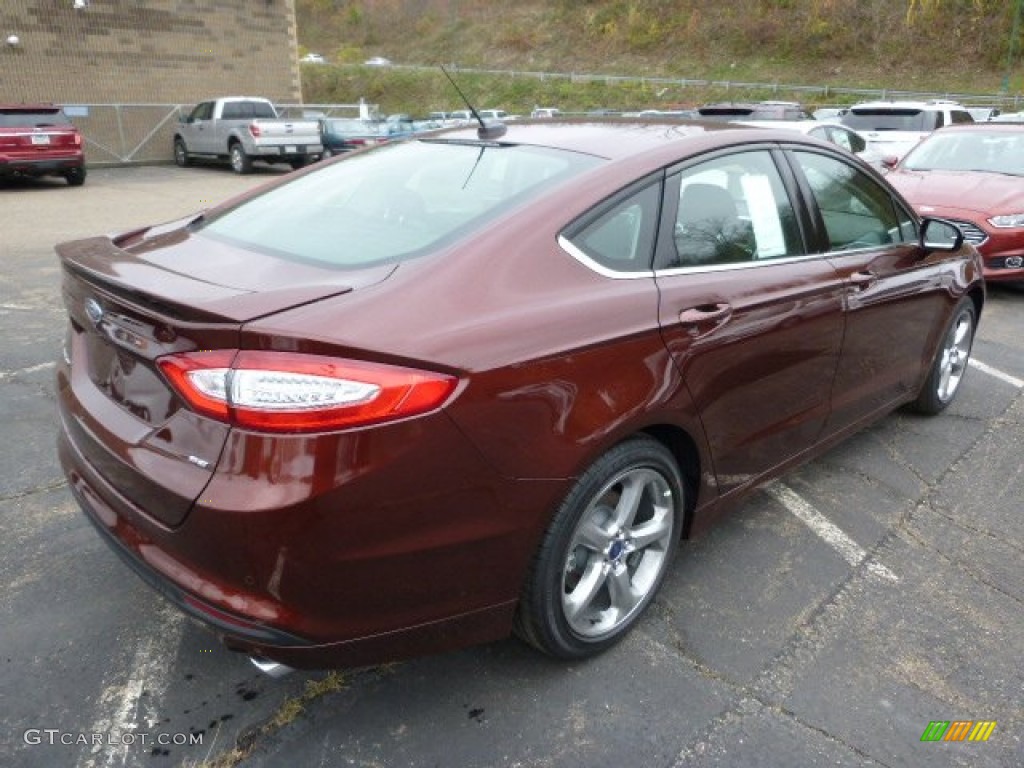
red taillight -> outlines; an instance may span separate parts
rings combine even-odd
[[[175,388],[194,410],[219,420],[250,429],[281,432],[327,431],[384,422],[424,413],[440,407],[456,388],[457,378],[448,375],[389,365],[295,353],[256,351],[215,350],[166,356],[157,362]]]
[[[255,138],[260,137],[261,133],[261,127],[256,123],[254,122],[249,125],[249,131],[251,135]]]
[[[82,142],[82,136],[78,133],[73,134],[73,141],[75,146],[81,146]]]

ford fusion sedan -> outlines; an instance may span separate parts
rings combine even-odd
[[[932,134],[907,155],[888,175],[889,180],[920,213],[952,219],[983,256],[985,279],[992,282],[1015,282],[1024,284],[1024,124],[984,123],[944,128]]]
[[[59,453],[72,493],[104,539],[152,586],[265,667],[359,665],[490,641],[514,632],[543,652],[565,659],[589,657],[624,637],[654,599],[680,546],[755,489],[901,405],[936,414],[953,400],[962,382],[985,295],[979,256],[953,225],[919,216],[873,170],[832,145],[791,132],[649,121],[548,122],[460,129],[338,157],[182,221],[59,245],[68,322],[63,359],[58,363]]]

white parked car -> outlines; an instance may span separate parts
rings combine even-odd
[[[326,63],[325,58],[321,54],[309,52],[299,60],[303,63],[320,64]]]
[[[740,121],[740,124],[756,127],[789,130],[795,131],[828,141],[854,154],[863,161],[879,169],[883,169],[882,160],[884,155],[875,149],[866,138],[856,131],[837,122],[799,120],[801,121],[792,121],[764,120],[766,121]]]
[[[842,124],[859,132],[866,138],[873,149],[884,156],[900,158],[922,139],[938,128],[948,125],[975,122],[969,112],[960,103],[944,100],[937,100],[928,102],[914,101],[870,102],[853,105],[840,119]]]

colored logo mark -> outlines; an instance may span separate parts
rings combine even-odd
[[[923,742],[947,741],[951,742],[974,741],[979,742],[988,740],[997,725],[997,721],[931,721],[926,728],[920,739]]]

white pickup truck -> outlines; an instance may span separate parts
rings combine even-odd
[[[181,119],[175,130],[173,142],[174,161],[183,168],[197,158],[228,162],[236,173],[243,174],[251,172],[253,160],[275,163],[285,162],[297,169],[318,157],[323,150],[317,121],[281,119],[271,101],[249,97],[227,97],[202,102],[196,105],[186,117]]]

